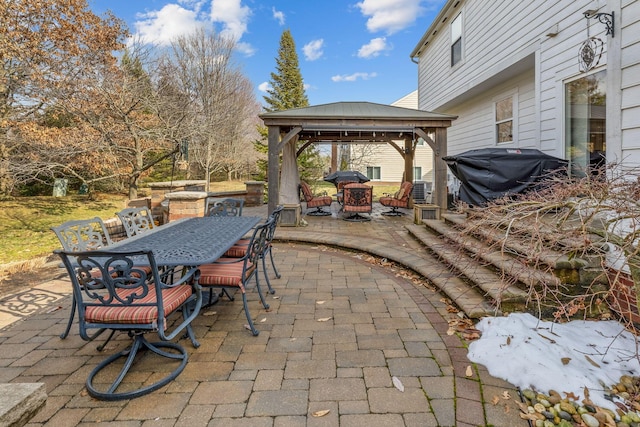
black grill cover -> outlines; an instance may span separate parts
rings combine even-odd
[[[566,170],[567,161],[546,154],[536,149],[517,149],[488,148],[468,151],[455,156],[448,156],[443,158],[451,171],[461,182],[459,198],[470,205],[483,206],[489,201],[511,194],[522,193],[538,184],[543,177],[548,176],[550,172],[562,170]]]

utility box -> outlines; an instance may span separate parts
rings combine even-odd
[[[280,215],[280,219],[279,226],[292,226],[294,227],[300,225],[301,215],[301,204],[284,204],[283,209]]]
[[[438,205],[428,204],[414,204],[414,223],[419,225],[423,224],[424,220],[440,220],[440,208]]]

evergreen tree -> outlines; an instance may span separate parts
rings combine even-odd
[[[276,72],[271,73],[270,89],[267,91],[268,95],[263,97],[266,103],[265,111],[271,112],[306,107],[310,105],[305,92],[303,79],[299,67],[299,62],[294,40],[289,29],[282,33],[276,61]],[[322,160],[318,149],[314,146],[309,146],[297,159],[301,179],[316,179],[322,172]],[[266,152],[266,147],[255,147],[259,150]],[[263,133],[266,140],[266,127]],[[298,146],[302,145],[303,141],[299,141]],[[264,167],[266,173],[266,163]]]
[[[276,60],[276,68],[277,72],[272,72],[270,85],[271,89],[267,91],[268,95],[263,97],[267,104],[266,110],[270,112],[286,110],[296,108],[307,107],[309,104],[304,88],[303,79],[299,67],[299,63],[295,45],[291,32],[287,29],[282,34]]]

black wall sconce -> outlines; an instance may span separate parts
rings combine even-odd
[[[606,35],[611,35],[612,39],[614,36],[614,10],[610,14],[606,13],[598,13],[594,10],[588,10],[583,13],[586,19],[591,19],[596,18],[598,21],[606,26]]]

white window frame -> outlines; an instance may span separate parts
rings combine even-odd
[[[493,128],[495,145],[500,146],[516,144],[518,140],[518,94],[516,90],[511,92],[503,93],[502,95],[494,97],[493,102]],[[512,104],[512,114],[511,118],[501,119],[503,120],[497,120],[497,107],[498,103],[506,100],[511,98]],[[499,124],[508,122],[512,121],[512,128],[511,141],[507,141],[499,142],[498,127]]]
[[[367,166],[367,170],[366,170],[368,178],[373,181],[380,181],[381,179],[381,167],[379,166]],[[376,169],[378,172],[378,176],[379,177],[375,178],[375,173]],[[371,176],[369,176],[369,170],[371,170],[372,171]]]
[[[455,67],[464,62],[464,34],[463,15],[461,11],[455,18],[453,18],[449,27],[450,29],[450,64],[452,68]],[[459,41],[460,43],[460,57],[458,61],[454,63],[454,57],[453,52],[454,45]]]

